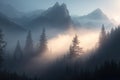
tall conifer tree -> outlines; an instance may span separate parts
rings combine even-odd
[[[1,66],[1,65],[4,59],[3,58],[4,53],[4,49],[6,45],[6,43],[3,39],[3,34],[1,28],[0,31],[0,68]]]
[[[42,53],[46,52],[48,50],[47,43],[46,33],[45,28],[43,28],[42,33],[40,37],[40,41],[39,52]]]
[[[82,53],[83,53],[83,51],[81,47],[79,45],[80,41],[79,43],[78,36],[76,34],[74,38],[73,37],[72,45],[70,47],[70,54],[72,55],[76,55],[77,54],[78,55]]]
[[[22,50],[20,44],[19,40],[18,39],[17,43],[14,53],[14,59],[17,60],[21,60],[23,56]]]
[[[102,25],[101,31],[99,39],[99,45],[105,44],[104,43],[106,40],[107,36],[106,31],[104,25]]]
[[[34,50],[33,45],[33,43],[31,31],[29,31],[27,37],[26,36],[26,41],[24,49],[24,54],[27,56],[32,56]]]

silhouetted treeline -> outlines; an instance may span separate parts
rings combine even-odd
[[[0,71],[0,80],[32,80],[25,75],[24,74],[22,75],[21,76],[16,73],[12,73],[5,71]]]
[[[19,75],[16,73],[12,73],[4,71],[0,71],[0,80],[100,80],[98,79],[102,80],[100,79],[105,80],[119,80],[120,78],[120,63],[117,63],[113,61],[107,61],[102,65],[97,67],[92,71],[88,69],[80,69],[80,66],[76,65],[75,65],[71,67],[71,66],[67,64],[63,64],[65,65],[59,63],[58,67],[57,65],[52,66],[50,70],[48,70],[44,75],[36,76],[38,77],[33,77],[31,78],[24,74],[20,75],[19,73]]]
[[[47,71],[44,75],[40,76],[40,79],[43,80],[119,80],[120,78],[120,63],[117,63],[113,61],[107,61],[102,64],[103,65],[97,66],[93,69],[95,70],[90,71],[92,70],[85,68],[87,69],[83,69],[81,68],[82,64],[81,66],[78,64],[70,65],[72,64],[68,65],[70,64],[61,64],[61,62],[59,62],[55,65],[51,67],[51,69]]]
[[[84,61],[79,55],[74,56],[70,54],[77,54],[79,53],[83,54],[82,48],[80,47],[79,46],[79,42],[77,34],[73,39],[73,42],[70,48],[69,54],[64,56],[64,57],[57,60],[42,74],[39,74],[39,72],[35,75],[36,77],[32,76],[32,78],[27,75],[26,75],[23,73],[19,74],[15,72],[16,73],[12,73],[13,70],[13,72],[20,68],[24,66],[24,63],[26,66],[26,62],[25,64],[24,61],[26,57],[24,57],[20,59],[21,55],[26,53],[28,55],[34,54],[39,55],[35,53],[41,53],[40,55],[45,52],[48,48],[47,47],[47,41],[45,31],[45,29],[44,28],[40,38],[40,43],[37,51],[34,51],[32,38],[30,30],[26,39],[26,44],[24,50],[26,51],[22,51],[21,48],[19,41],[18,42],[14,53],[15,55],[12,61],[10,58],[11,62],[9,64],[8,70],[12,69],[10,70],[12,71],[8,71],[4,68],[5,69],[4,72],[2,68],[1,67],[0,74],[0,80],[120,80],[120,36],[119,38],[120,32],[120,27],[116,27],[115,29],[111,29],[111,31],[110,32],[106,32],[105,27],[103,24],[102,26],[99,40],[99,44],[98,46],[92,55],[88,59]],[[1,61],[0,64],[1,65],[4,60],[2,56],[2,54],[0,54]],[[3,44],[4,41],[2,37],[1,40],[0,44]],[[0,47],[1,51],[2,51],[5,46],[5,42],[3,47]],[[35,56],[32,55],[29,59],[30,59]],[[18,62],[13,62],[13,61],[17,61]],[[30,52],[28,51],[31,50]],[[27,62],[28,64],[28,61]]]
[[[112,30],[108,32],[107,33],[104,26],[102,26],[101,33],[99,41],[99,45],[94,54],[89,61],[90,62],[94,64],[99,65],[105,62],[106,61],[113,60],[117,62],[119,62],[120,60],[120,36],[119,38],[120,34],[120,26],[110,29]]]
[[[28,34],[26,38],[24,49],[22,49],[22,47],[20,45],[20,41],[18,40],[15,50],[13,56],[13,58],[15,61],[20,60],[24,62],[26,61],[27,62],[31,60],[33,58],[42,54],[46,52],[48,52],[47,42],[46,31],[45,33],[45,29],[44,27],[40,36],[40,40],[38,44],[37,43],[37,47],[34,47],[33,38],[32,40],[32,35],[31,31],[28,31]]]

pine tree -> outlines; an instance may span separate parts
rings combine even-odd
[[[25,45],[24,50],[24,54],[25,52],[26,56],[32,56],[34,50],[33,47],[33,42],[32,38],[31,31],[29,31],[27,36]]]
[[[111,33],[115,32],[114,31],[114,28],[111,28]]]
[[[6,45],[6,43],[3,39],[3,34],[1,28],[0,31],[0,68],[3,61],[4,49]]]
[[[22,51],[19,40],[18,40],[14,53],[14,59],[17,60],[21,60],[23,56]]]
[[[46,32],[44,27],[41,35],[40,40],[39,52],[42,53],[46,52],[48,50],[47,43]]]
[[[78,54],[78,55],[82,53],[83,53],[83,51],[81,47],[79,45],[80,41],[79,43],[78,36],[76,34],[74,38],[73,37],[72,45],[70,47],[70,53],[71,55],[75,55]]]
[[[99,39],[99,45],[102,45],[106,40],[107,36],[106,31],[104,25],[102,25],[101,31]]]

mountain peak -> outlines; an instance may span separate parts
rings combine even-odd
[[[52,18],[54,16],[58,17],[58,15],[64,17],[68,17],[69,15],[69,14],[66,4],[64,3],[60,5],[57,1],[55,4],[55,5],[50,8],[47,8],[49,9],[45,11],[44,16],[46,12],[47,13],[46,16],[47,14],[52,15]],[[54,14],[55,15],[53,15],[53,14]]]
[[[98,8],[95,10],[93,11],[101,12],[103,11],[99,8]]]
[[[0,3],[0,12],[8,17],[13,18],[22,16],[23,13],[18,11],[18,10],[11,5],[6,3]]]
[[[105,20],[108,20],[108,18],[103,12],[100,8],[97,8],[97,9],[87,15],[87,18],[88,16],[91,20],[92,19]]]
[[[97,14],[104,14],[102,10],[99,8],[97,8],[97,9],[92,12],[92,13]]]
[[[69,14],[69,12],[67,8],[66,4],[62,3],[64,4],[59,4],[57,1],[54,6],[53,4],[53,6],[49,8],[41,14],[38,18],[34,19],[33,23],[32,24],[40,25],[44,25],[57,26],[65,27],[69,27],[69,26],[71,23],[71,18]]]
[[[60,6],[66,8],[67,8],[66,4],[64,3]]]
[[[56,2],[54,6],[60,6],[59,3],[60,2]]]

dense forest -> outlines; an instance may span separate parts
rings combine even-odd
[[[97,1],[93,1],[89,2],[89,0],[84,2],[78,0],[74,1],[67,1],[61,0],[57,2],[57,0],[52,1],[48,0],[45,1],[39,0],[37,2],[33,7],[32,5],[37,1],[35,0],[23,0],[25,1],[19,0],[17,3],[16,0],[0,0],[0,80],[120,80],[120,36],[119,38],[120,33],[120,29],[118,14],[120,12],[115,13],[112,10],[114,6],[112,1],[112,8],[108,5],[110,9],[106,9],[106,5],[106,1],[102,2],[102,8]],[[87,14],[82,16],[75,16],[71,13],[79,13],[80,9],[80,15]],[[119,22],[117,22],[110,18],[115,14],[114,18]],[[111,0],[107,2],[107,3],[111,4]],[[34,11],[25,12],[32,9]],[[109,17],[105,14],[105,13],[109,13]],[[90,6],[91,3],[94,3],[93,6]],[[94,9],[96,9],[89,13],[88,12]],[[84,7],[83,4],[87,4]],[[44,7],[45,9],[39,9]],[[46,5],[48,7],[46,10]],[[37,7],[37,9],[33,8]],[[50,5],[55,4],[52,6]],[[74,4],[69,4],[72,3]],[[118,9],[113,9],[116,10]]]
[[[75,36],[72,41],[72,44],[70,45],[68,54],[58,59],[54,62],[53,62],[51,67],[44,72],[43,74],[39,73],[39,71],[35,74],[24,72],[24,71],[23,67],[27,64],[30,63],[31,59],[39,55],[40,56],[42,56],[42,54],[49,53],[49,51],[47,45],[46,31],[45,28],[43,28],[42,33],[40,37],[40,42],[38,48],[35,50],[33,46],[32,34],[31,31],[28,31],[28,35],[27,36],[25,45],[24,49],[21,49],[21,46],[19,40],[17,43],[13,56],[9,56],[8,53],[6,58],[6,53],[5,48],[7,45],[7,43],[6,43],[1,29],[0,34],[0,69],[0,79],[3,80],[46,80],[50,79],[51,80],[69,80],[67,79],[71,80],[75,79],[76,80],[89,80],[108,79],[112,80],[115,79],[119,79],[120,72],[119,47],[119,39],[120,29],[119,25],[118,27],[114,29],[112,28],[110,32],[106,32],[104,25],[102,25],[98,45],[95,50],[93,50],[91,51],[92,55],[91,55],[85,60],[81,57],[84,53],[83,49],[79,46],[80,42],[79,42],[77,34]],[[21,70],[23,71],[18,71]]]

